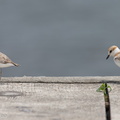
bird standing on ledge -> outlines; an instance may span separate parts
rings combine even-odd
[[[19,65],[13,62],[9,57],[4,54],[0,52],[0,65],[1,71],[0,72],[1,76],[0,74],[0,80],[1,78],[2,72],[2,68],[13,66],[17,66],[18,68]]]
[[[112,46],[110,47],[109,47],[108,51],[108,55],[106,59],[107,59],[111,56],[112,56],[114,61],[116,65],[120,67],[120,49],[116,46]]]

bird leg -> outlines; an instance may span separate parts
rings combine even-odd
[[[2,73],[2,68],[0,68],[0,79],[1,81]]]

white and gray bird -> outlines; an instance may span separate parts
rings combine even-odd
[[[1,52],[0,53],[0,78],[1,80],[2,72],[2,68],[14,66],[17,66],[18,68],[19,64],[14,63],[10,58]]]
[[[114,46],[109,47],[108,51],[108,55],[106,59],[107,59],[111,56],[112,56],[114,61],[116,65],[120,67],[120,50],[117,46],[113,45]]]

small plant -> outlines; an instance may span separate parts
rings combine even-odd
[[[99,92],[103,92],[106,96],[107,92],[106,94],[106,88],[109,89],[109,92],[113,90],[112,89],[110,86],[106,85],[106,83],[102,83],[102,85],[95,91]]]
[[[105,105],[106,119],[107,120],[111,120],[111,114],[110,105],[109,92],[113,89],[111,87],[106,84],[108,83],[102,83],[102,85],[95,91],[99,92],[103,92],[104,96]],[[108,89],[110,89],[109,91],[108,93]]]

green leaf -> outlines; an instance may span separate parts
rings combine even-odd
[[[108,89],[109,87],[110,91],[108,92],[112,91],[112,90],[111,86],[107,86]]]
[[[95,91],[100,92],[104,92],[102,93],[106,94],[105,88],[106,89],[105,83],[101,83],[103,84]],[[111,92],[112,88],[109,86],[106,87],[110,89]]]

